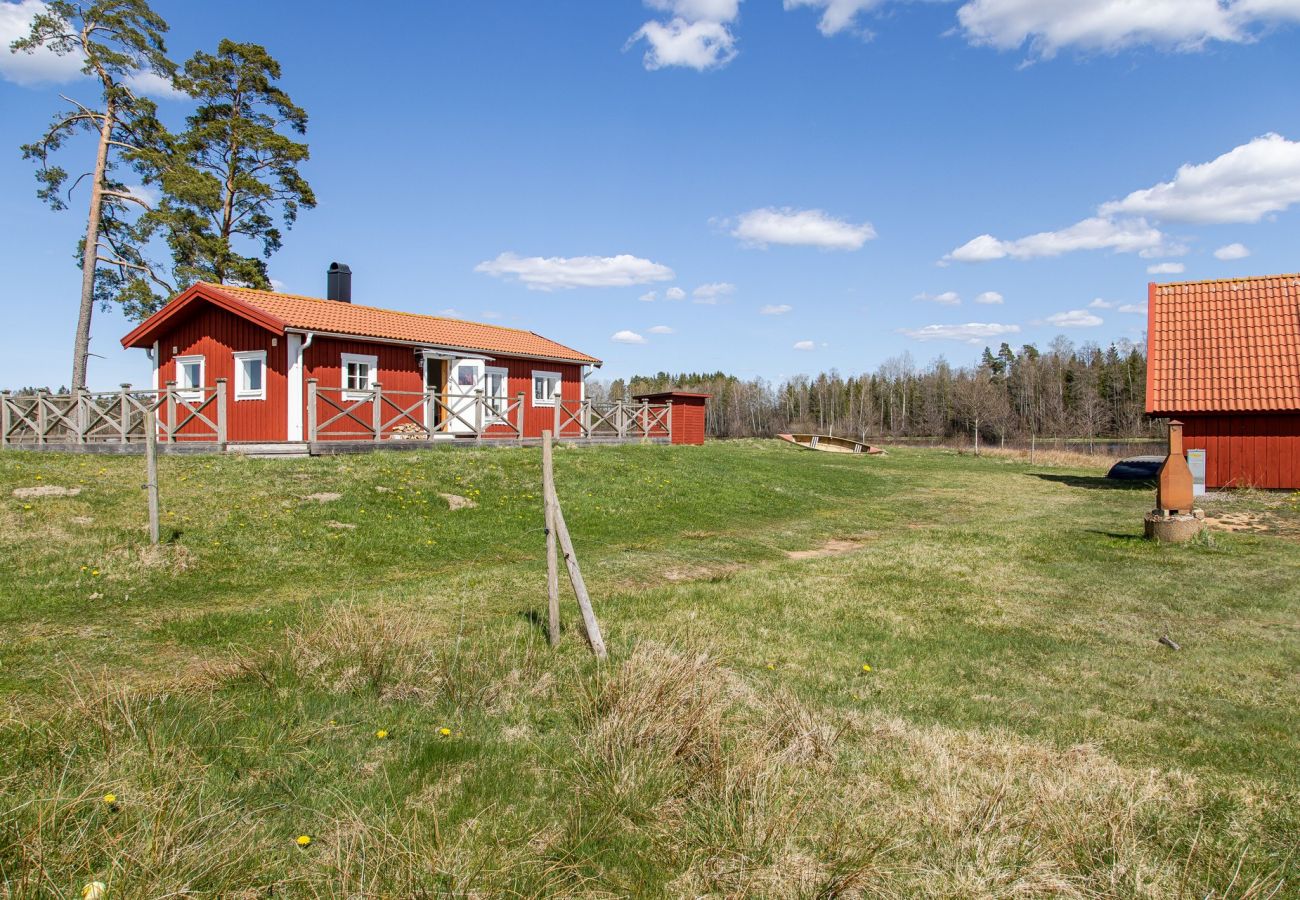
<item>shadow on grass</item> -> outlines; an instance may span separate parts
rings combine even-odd
[[[1074,487],[1105,490],[1148,491],[1155,490],[1155,480],[1133,480],[1113,479],[1102,476],[1079,476],[1043,473],[1028,473],[1033,477]]]
[[[1087,529],[1088,533],[1094,534],[1118,540],[1131,541],[1146,541],[1144,534],[1124,533],[1100,530],[1096,529]]]

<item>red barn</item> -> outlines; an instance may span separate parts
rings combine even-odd
[[[124,347],[145,349],[151,354],[155,390],[174,382],[182,400],[189,391],[195,403],[219,386],[225,411],[226,441],[237,442],[376,439],[407,435],[428,438],[478,433],[484,436],[535,437],[561,420],[564,435],[582,433],[572,405],[584,398],[586,367],[598,367],[602,361],[530,331],[352,304],[350,270],[336,263],[330,268],[328,300],[200,282],[192,286],[121,339]]]
[[[1146,410],[1151,415],[1182,420],[1186,448],[1206,451],[1206,487],[1300,488],[1300,274],[1148,285],[1148,363]]]

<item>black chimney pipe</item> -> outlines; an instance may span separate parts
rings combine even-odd
[[[352,296],[351,283],[351,270],[348,265],[337,262],[332,262],[327,271],[327,300],[351,303]]]

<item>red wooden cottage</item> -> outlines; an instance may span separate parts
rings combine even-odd
[[[469,433],[484,436],[537,437],[557,421],[556,400],[561,397],[571,417],[584,397],[586,368],[600,366],[600,360],[530,331],[352,304],[350,269],[337,263],[330,267],[328,297],[324,299],[197,282],[121,339],[124,347],[145,349],[151,355],[155,390],[175,382],[177,396],[197,403],[217,385],[225,386],[226,440],[233,442],[272,442],[403,436],[435,438]],[[577,420],[569,419],[563,433],[580,433]],[[383,399],[372,403],[378,385]],[[378,422],[378,434],[366,434]]]
[[[1182,420],[1186,447],[1206,452],[1206,486],[1300,489],[1300,275],[1276,275],[1224,280],[1148,285],[1148,365],[1146,407],[1148,414]]]

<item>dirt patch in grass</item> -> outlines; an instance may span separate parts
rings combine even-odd
[[[736,564],[703,565],[699,564],[682,564],[666,569],[663,573],[663,578],[672,583],[680,583],[698,581],[716,581],[723,580],[743,567]]]
[[[787,558],[797,560],[824,558],[854,552],[862,549],[864,545],[872,536],[868,534],[843,538],[834,538],[828,540],[818,547],[804,550],[784,551]]]
[[[463,496],[447,493],[440,493],[437,495],[447,502],[450,510],[470,509],[478,507],[477,502]]]
[[[322,503],[337,501],[342,497],[342,493],[332,492],[319,492],[306,496],[306,500]]]
[[[346,523],[335,521],[326,522],[327,527],[336,530],[355,530],[358,526],[353,523]]]
[[[81,487],[71,488],[53,485],[40,485],[13,489],[12,494],[16,499],[31,499],[61,497],[75,497],[81,493]]]

